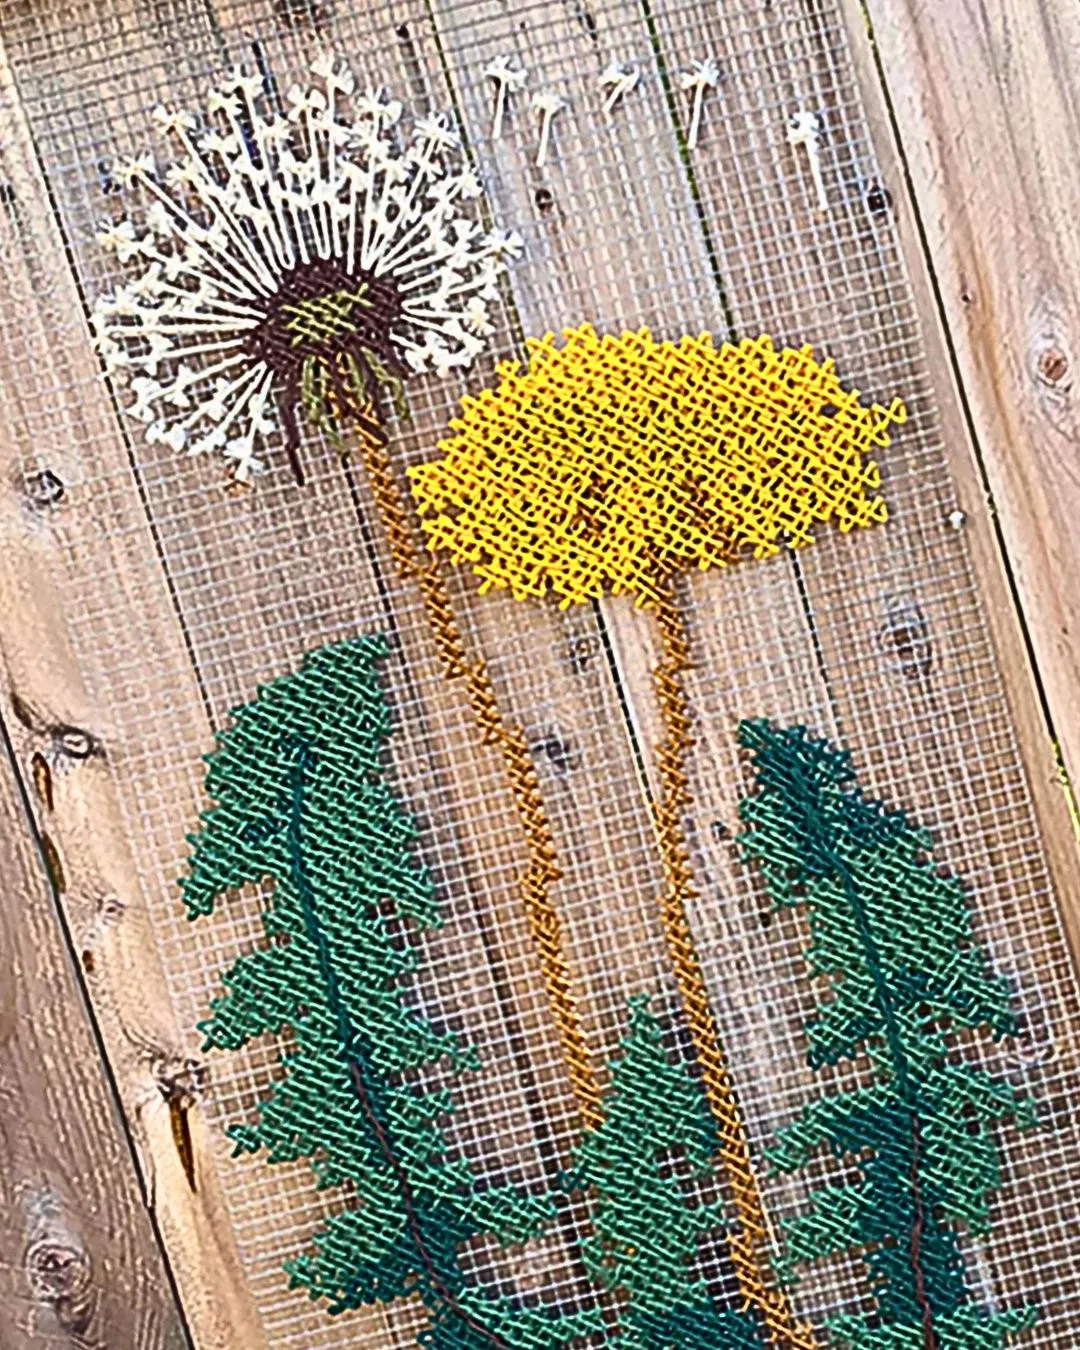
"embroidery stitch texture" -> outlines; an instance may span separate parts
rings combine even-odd
[[[657,600],[667,578],[680,570],[718,566],[811,543],[813,525],[833,520],[845,531],[886,520],[877,470],[866,454],[888,444],[888,427],[905,419],[904,405],[866,408],[839,383],[832,361],[817,364],[810,349],[776,352],[769,337],[716,348],[710,335],[656,344],[647,331],[600,338],[588,324],[565,333],[561,348],[553,335],[529,342],[529,366],[507,361],[498,367],[498,386],[466,400],[438,459],[408,470],[429,545],[476,572],[483,590],[506,587],[518,600],[553,594],[564,607],[604,594],[631,591],[643,605]]]
[[[1009,1119],[1033,1125],[1032,1105],[1014,1088],[961,1058],[952,1032],[965,1029],[999,1038],[1015,1032],[1005,982],[989,972],[986,952],[975,943],[964,889],[957,879],[941,875],[930,856],[932,837],[859,789],[848,755],[800,728],[780,729],[766,721],[748,721],[740,727],[739,742],[751,753],[757,790],[741,804],[743,853],[759,867],[777,908],[805,907],[812,932],[807,954],[811,976],[828,981],[829,995],[805,1024],[811,1068],[869,1057],[872,1082],[863,1088],[834,1094],[809,1106],[780,1135],[769,1159],[781,1172],[801,1171],[823,1145],[857,1171],[858,1180],[817,1188],[809,1211],[786,1224],[787,1253],[792,1264],[855,1250],[865,1265],[878,1316],[844,1315],[829,1323],[835,1342],[855,1350],[996,1350],[1037,1320],[1031,1306],[991,1312],[977,1305],[965,1282],[956,1224],[981,1234],[989,1228],[989,1198],[1001,1181],[991,1125]]]
[[[573,1092],[586,1125],[599,1120],[599,1093],[579,1018],[550,887],[560,876],[552,835],[523,729],[502,719],[485,663],[467,655],[436,560],[422,561],[388,452],[383,422],[388,396],[401,411],[403,366],[442,374],[468,364],[492,329],[485,309],[521,239],[512,232],[485,233],[457,207],[481,191],[470,172],[451,173],[447,160],[456,140],[437,117],[417,121],[413,142],[401,153],[391,141],[402,106],[369,93],[356,97],[348,71],[328,57],[312,66],[326,90],[290,91],[290,118],[264,118],[262,81],[238,72],[210,99],[210,112],[224,127],[199,134],[191,114],[162,112],[158,121],[178,138],[187,158],[167,173],[168,192],[158,183],[152,157],[136,159],[123,173],[153,196],[142,234],[126,219],[98,236],[124,263],[147,261],[144,274],[95,306],[93,322],[105,368],[118,378],[130,377],[131,413],[147,424],[147,438],[192,451],[223,449],[241,480],[259,468],[254,445],[274,430],[270,394],[276,395],[294,474],[300,483],[298,399],[310,423],[336,439],[352,423],[389,547],[402,581],[418,585],[445,677],[463,681],[481,741],[499,751],[530,858],[519,887]],[[340,121],[337,110],[351,100],[355,121]],[[214,378],[213,397],[206,403],[204,384]],[[224,183],[207,167],[221,163]],[[255,393],[251,372],[266,378]]]
[[[467,207],[483,190],[472,170],[454,163],[458,137],[438,115],[417,119],[407,145],[395,135],[403,105],[372,93],[358,94],[348,68],[331,55],[314,62],[315,88],[290,88],[284,118],[271,110],[262,78],[236,71],[210,96],[204,123],[187,111],[158,108],[154,118],[182,152],[161,177],[149,153],[123,166],[119,176],[151,198],[141,229],[129,218],[104,226],[98,241],[141,269],[133,279],[95,304],[91,318],[98,350],[110,375],[128,387],[127,412],[145,425],[147,440],[191,453],[223,452],[242,481],[261,467],[255,450],[280,424],[294,476],[302,483],[297,407],[336,439],[339,425],[377,406],[383,390],[402,408],[407,375],[432,369],[441,375],[470,365],[493,329],[487,314],[507,261],[521,250],[520,235],[483,229]]]
[[[768,337],[716,349],[710,335],[657,344],[646,331],[601,338],[589,324],[529,344],[528,367],[510,361],[498,366],[499,385],[465,401],[438,459],[408,471],[429,546],[479,575],[482,589],[507,588],[517,599],[554,595],[563,606],[627,590],[656,614],[663,655],[653,677],[666,734],[657,751],[661,790],[653,810],[666,881],[659,908],[682,1003],[719,1133],[720,1145],[740,1222],[729,1243],[743,1295],[762,1314],[776,1343],[812,1346],[812,1332],[794,1325],[786,1298],[766,1283],[768,1229],[753,1165],[689,924],[688,907],[698,899],[683,821],[692,802],[685,759],[693,743],[684,676],[689,666],[689,637],[672,585],[680,570],[724,565],[810,543],[814,523],[835,520],[844,531],[885,520],[876,465],[863,454],[888,442],[888,427],[907,418],[903,404],[866,408],[840,384],[831,362],[816,363],[810,350],[777,352]]]
[[[394,475],[387,450],[385,434],[376,422],[361,422],[358,443],[386,537],[401,579],[418,586],[445,678],[463,681],[481,742],[499,751],[514,808],[528,847],[529,863],[518,884],[569,1080],[584,1125],[592,1126],[601,1118],[600,1091],[589,1055],[564,951],[560,918],[548,892],[560,875],[554,840],[524,729],[503,719],[485,661],[469,656],[457,625],[437,558],[424,559],[416,545],[405,502]]]
[[[616,1344],[628,1350],[715,1350],[750,1350],[768,1343],[756,1313],[720,1306],[705,1280],[693,1273],[701,1243],[722,1241],[728,1226],[723,1201],[693,1201],[688,1188],[712,1178],[712,1160],[717,1151],[717,1127],[699,1082],[684,1067],[672,1064],[662,1045],[662,1027],[650,1010],[647,997],[631,1000],[628,1029],[612,1071],[612,1087],[604,1103],[605,1121],[587,1134],[574,1154],[573,1187],[589,1187],[594,1236],[584,1244],[583,1255],[590,1274],[601,1284],[623,1296]]]
[[[273,880],[272,898],[263,919],[269,946],[239,958],[223,979],[227,989],[202,1027],[208,1048],[236,1049],[260,1034],[291,1031],[297,1048],[281,1057],[285,1073],[261,1101],[256,1120],[229,1128],[239,1153],[266,1149],[270,1163],[309,1158],[321,1187],[351,1187],[352,1207],[330,1218],[311,1252],[286,1263],[292,1280],[337,1311],[418,1295],[430,1312],[430,1323],[419,1339],[428,1350],[480,1350],[485,1347],[551,1350],[600,1328],[599,1313],[564,1315],[484,1293],[467,1281],[458,1260],[460,1246],[478,1234],[493,1233],[504,1243],[520,1242],[537,1233],[552,1213],[552,1201],[512,1186],[482,1186],[467,1161],[448,1158],[439,1119],[454,1108],[450,1092],[415,1087],[416,1070],[447,1058],[456,1074],[479,1067],[473,1054],[406,1006],[403,987],[418,958],[411,946],[392,935],[389,918],[424,929],[440,922],[430,877],[414,858],[415,828],[387,785],[382,758],[391,723],[377,672],[387,646],[380,636],[320,649],[296,673],[263,687],[255,701],[239,709],[209,760],[207,788],[216,803],[204,813],[182,889],[191,918],[210,913],[224,893],[250,882]]]

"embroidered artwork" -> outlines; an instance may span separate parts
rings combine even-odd
[[[656,343],[646,331],[602,338],[587,324],[566,332],[561,347],[553,335],[530,342],[527,367],[509,361],[498,366],[498,385],[466,400],[438,459],[409,470],[428,545],[476,572],[483,591],[505,587],[518,599],[553,595],[563,607],[611,592],[629,591],[642,603],[655,603],[676,571],[717,566],[809,544],[815,524],[832,520],[844,531],[886,520],[876,463],[865,457],[888,444],[888,427],[905,419],[903,406],[865,408],[839,381],[832,362],[816,363],[810,349],[777,352],[767,337],[717,348],[709,336]]]
[[[859,789],[848,755],[798,727],[783,730],[765,721],[743,722],[738,738],[752,758],[756,790],[741,804],[743,851],[760,869],[776,907],[805,909],[810,927],[808,969],[825,995],[805,1026],[811,1068],[868,1060],[867,1085],[823,1097],[782,1130],[768,1157],[775,1168],[792,1174],[810,1166],[823,1149],[843,1163],[850,1180],[816,1188],[809,1211],[786,1223],[787,1258],[793,1265],[848,1251],[860,1255],[877,1312],[873,1315],[845,1314],[828,1324],[835,1344],[855,1350],[995,1350],[1036,1321],[1036,1308],[987,1309],[968,1285],[958,1230],[981,1235],[990,1227],[989,1200],[1001,1181],[992,1127],[1003,1121],[1034,1124],[1032,1104],[1014,1087],[973,1064],[980,1035],[997,1039],[1015,1032],[1006,983],[990,971],[986,951],[975,941],[963,885],[933,863],[931,836]]]
[[[158,119],[178,140],[185,157],[160,182],[150,155],[128,164],[122,176],[152,197],[143,231],[126,219],[100,235],[122,263],[142,266],[140,276],[94,308],[97,345],[110,374],[129,383],[129,411],[146,424],[148,438],[194,452],[221,449],[242,481],[259,467],[254,448],[275,430],[277,407],[295,477],[302,483],[297,398],[312,422],[339,436],[350,421],[399,579],[419,589],[444,676],[464,685],[481,742],[497,747],[529,855],[519,887],[571,1084],[584,1122],[599,1120],[599,1091],[584,1039],[550,888],[559,875],[554,843],[523,729],[502,719],[485,663],[466,652],[437,561],[422,554],[391,462],[383,423],[388,403],[400,405],[403,368],[443,373],[469,363],[491,330],[486,307],[522,241],[516,233],[484,232],[459,206],[481,193],[473,174],[448,167],[455,139],[438,117],[419,120],[404,152],[393,136],[402,105],[373,94],[355,95],[352,77],[332,59],[314,65],[323,89],[290,91],[288,118],[268,114],[261,81],[238,72],[209,101],[216,126],[199,130],[191,114],[162,112]],[[399,295],[402,311],[373,333],[374,297],[390,294]],[[312,281],[335,267],[349,279],[328,289]],[[273,348],[289,366],[281,379],[265,358]],[[348,100],[352,121],[339,115]]]
[[[705,1279],[694,1273],[700,1251],[723,1246],[729,1220],[713,1172],[713,1160],[719,1149],[717,1127],[699,1081],[685,1067],[673,1064],[664,1048],[662,1028],[645,997],[631,1001],[628,1029],[613,1069],[603,1124],[586,1134],[574,1157],[573,1187],[588,1189],[594,1235],[583,1244],[583,1258],[591,1277],[620,1296],[618,1345],[634,1350],[713,1350],[717,1347],[740,1350],[769,1344],[755,1311],[719,1306]]]
[[[781,1344],[813,1345],[810,1330],[794,1326],[786,1297],[767,1286],[767,1218],[688,920],[688,907],[698,900],[684,823],[692,804],[685,759],[693,743],[684,676],[689,664],[689,638],[675,592],[676,576],[689,568],[707,569],[807,545],[815,523],[834,520],[844,531],[871,525],[887,517],[870,451],[888,444],[888,428],[907,417],[903,404],[866,408],[841,385],[831,362],[816,363],[810,350],[777,352],[768,337],[716,348],[710,335],[656,344],[647,331],[602,338],[587,324],[565,333],[562,347],[552,335],[529,343],[529,364],[502,363],[497,386],[466,400],[438,459],[408,471],[429,547],[474,570],[484,591],[500,586],[518,598],[554,597],[564,606],[627,590],[656,617],[664,655],[653,676],[665,735],[656,755],[661,789],[653,813],[667,883],[658,903],[674,972],[719,1139],[739,1223],[729,1245],[743,1295]]]
[[[98,350],[110,375],[126,385],[125,410],[145,425],[147,438],[193,454],[219,450],[242,481],[261,467],[256,450],[280,429],[295,477],[302,483],[298,410],[336,439],[345,424],[378,420],[384,393],[401,409],[405,377],[431,369],[443,375],[472,363],[492,330],[487,311],[507,262],[522,246],[519,235],[483,228],[475,207],[482,184],[457,157],[457,136],[439,115],[417,119],[408,138],[399,127],[403,105],[370,92],[358,94],[349,70],[334,56],[315,61],[316,87],[289,89],[284,116],[271,107],[262,78],[237,71],[211,94],[203,121],[187,111],[158,108],[154,118],[179,149],[176,160],[160,170],[150,153],[131,160],[118,175],[149,201],[140,225],[128,217],[106,227],[97,237],[137,274],[94,306],[91,318]]]
[[[518,1243],[537,1233],[553,1213],[553,1199],[481,1181],[466,1160],[449,1156],[441,1123],[453,1108],[452,1091],[421,1088],[416,1071],[441,1059],[457,1076],[480,1067],[474,1054],[408,1006],[407,985],[419,957],[401,930],[420,931],[440,922],[432,881],[414,855],[416,829],[386,781],[384,753],[392,725],[378,674],[387,645],[377,636],[320,649],[297,672],[262,688],[255,701],[239,709],[209,759],[207,789],[215,804],[204,813],[182,889],[191,918],[209,914],[224,894],[247,883],[272,882],[264,923],[267,945],[237,959],[203,1029],[208,1048],[235,1049],[266,1033],[290,1032],[294,1047],[282,1055],[283,1074],[262,1099],[256,1119],[230,1127],[238,1152],[265,1151],[269,1163],[309,1158],[321,1188],[347,1188],[348,1208],[330,1218],[311,1250],[287,1263],[291,1280],[338,1311],[419,1296],[431,1316],[422,1340],[428,1350],[475,1350],[482,1346],[550,1350],[599,1328],[598,1313],[566,1315],[483,1292],[467,1279],[460,1264],[461,1246],[480,1234],[494,1234],[501,1243]]]

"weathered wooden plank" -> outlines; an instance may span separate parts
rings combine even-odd
[[[529,997],[534,975],[519,909],[502,898],[516,889],[520,844],[507,812],[498,763],[460,729],[469,722],[462,698],[442,677],[414,595],[402,594],[360,473],[346,477],[325,446],[306,489],[227,495],[215,466],[182,466],[139,445],[141,486],[212,724],[220,726],[230,705],[251,696],[255,682],[294,667],[303,649],[359,628],[394,626],[404,658],[395,661],[390,681],[403,714],[393,750],[408,797],[423,803],[425,857],[433,858],[453,898],[455,915],[430,945],[440,1016],[459,1026],[480,1048],[486,1072],[466,1089],[467,1101],[454,1123],[467,1147],[478,1119],[503,1148],[495,1164],[534,1173],[559,1163],[547,1140],[567,1087],[545,1045],[552,1033],[545,1009]],[[232,38],[238,59],[256,58],[247,37],[253,15],[222,6],[213,30],[202,13],[181,12],[169,31],[169,51],[163,50],[140,7],[116,5],[103,18],[93,5],[66,17],[64,32],[77,34],[102,116],[89,131],[106,163],[139,147],[149,132],[147,112],[157,100],[192,99],[191,70],[214,70],[219,40]],[[320,1309],[286,1290],[279,1264],[313,1231],[323,1207],[307,1167],[268,1169],[239,1162],[225,1169],[226,1190],[250,1277],[272,1336],[304,1330],[310,1344],[336,1343],[359,1324],[368,1338],[406,1333],[400,1316],[328,1320]],[[55,68],[55,54],[73,50],[47,31],[42,49],[27,43],[20,71],[36,107],[48,107],[50,120],[37,128],[47,166],[56,166],[55,196],[88,289],[101,262],[91,239],[95,223],[84,174],[63,171],[68,138],[79,145],[77,108],[68,100],[77,83]],[[155,914],[184,1022],[195,1022],[238,942],[252,934],[257,904],[237,901],[226,916],[188,932],[174,907]],[[215,1125],[226,1111],[250,1110],[268,1062],[263,1052],[213,1064]],[[302,59],[281,60],[276,38],[295,36],[279,11],[258,18],[259,58],[281,81],[307,77]],[[164,793],[166,849],[152,861],[167,883],[169,865],[180,871],[183,849],[170,837],[195,819],[183,796]],[[319,562],[336,559],[335,587],[329,589],[313,570],[307,543],[319,539]],[[295,1230],[280,1241],[268,1240],[272,1214],[285,1208]],[[193,777],[205,733],[193,725],[185,754]],[[537,1281],[557,1262],[540,1250],[530,1257]],[[135,795],[158,766],[131,765]],[[129,725],[145,720],[145,710],[121,706],[115,716]],[[482,828],[463,816],[484,802]],[[380,54],[384,64],[399,51],[393,43]],[[160,825],[161,807],[147,813]],[[488,915],[504,911],[497,928]],[[133,75],[130,52],[141,58]]]
[[[540,333],[590,318],[602,331],[649,325],[658,337],[711,328],[726,337],[729,319],[711,238],[702,231],[680,141],[668,117],[665,86],[645,11],[629,4],[588,10],[553,5],[531,10],[527,26],[498,3],[432,7],[437,36],[471,145],[503,219],[524,230],[530,261],[513,280],[516,305],[526,332]],[[712,698],[712,718],[703,718],[698,740],[706,748],[712,726],[732,734],[739,713],[768,712],[828,715],[828,703],[814,662],[795,576],[783,565],[732,572],[709,586],[687,583],[699,600],[700,619],[691,632],[695,671],[709,671],[708,681],[694,692],[699,715]],[[734,772],[718,772],[704,751],[696,759],[694,833],[701,895],[689,921],[703,947],[717,954],[708,971],[715,1010],[743,1102],[753,1117],[762,1094],[761,1065],[798,1062],[781,1019],[761,1017],[756,952],[743,942],[743,916],[716,904],[716,894],[732,894],[740,884],[735,860],[713,823],[732,821],[740,782]],[[603,630],[612,647],[637,744],[654,796],[657,790],[656,753],[661,740],[652,675],[658,660],[655,629],[625,600],[600,603]],[[555,122],[549,162],[536,166],[537,122],[522,95],[501,138],[490,137],[494,88],[483,72],[498,56],[512,56],[530,72],[529,92],[554,92],[567,101]],[[611,1000],[614,984],[637,974],[632,949],[609,947],[600,962],[584,967],[590,1001]],[[644,80],[608,120],[600,112],[599,74],[613,59],[636,63]],[[777,619],[768,653],[739,646],[739,613],[755,612],[763,603]],[[785,672],[785,680],[754,682],[750,672],[760,658]],[[657,912],[661,883],[648,899],[654,911],[648,941],[663,953]],[[629,808],[622,802],[605,828],[622,827]],[[652,834],[647,820],[633,827],[645,840]],[[749,921],[754,938],[760,931],[756,912]],[[510,680],[507,697],[521,697]],[[753,1118],[750,1137],[761,1137]]]
[[[35,807],[68,928],[81,955],[94,1011],[193,1334],[201,1348],[263,1343],[239,1266],[216,1175],[218,1145],[208,1137],[196,1100],[200,1066],[197,1039],[176,1029],[151,933],[141,876],[130,851],[128,822],[115,789],[137,747],[113,733],[112,709],[85,683],[74,653],[72,632],[58,590],[73,556],[66,528],[74,513],[85,512],[90,527],[79,538],[76,566],[91,577],[105,614],[110,604],[119,609],[136,645],[134,697],[171,701],[180,719],[198,724],[203,712],[134,483],[115,478],[115,464],[126,465],[126,453],[92,355],[82,313],[5,56],[0,65],[3,170],[8,193],[0,222],[0,252],[9,317],[18,316],[0,350],[0,390],[7,428],[0,446],[0,540],[0,662],[4,670],[3,715],[26,779],[36,785]],[[185,1121],[189,1145],[182,1158],[172,1124]],[[167,754],[168,746],[157,740],[152,750]],[[86,488],[96,478],[96,499]]]
[[[704,142],[694,163],[728,260],[728,296],[740,328],[771,331],[787,342],[810,340],[836,359],[846,378],[882,402],[899,393],[908,401],[913,418],[881,457],[892,518],[886,527],[849,539],[826,537],[798,558],[839,728],[872,790],[903,806],[934,830],[942,858],[972,885],[980,929],[1016,991],[1017,1009],[1026,1020],[1018,1052],[1033,1090],[1054,1104],[1076,1090],[1075,989],[1009,713],[1026,701],[1030,772],[1046,775],[1049,759],[1031,714],[1030,688],[997,565],[988,546],[989,522],[964,454],[965,430],[936,331],[926,282],[913,294],[893,229],[889,192],[901,193],[901,175],[876,169],[838,5],[808,2],[775,7],[767,18],[749,3],[690,12],[669,2],[655,8],[661,45],[677,64],[706,49],[727,71],[719,136]],[[1077,1133],[1071,1129],[1040,1146],[1010,1134],[999,1239],[981,1257],[1001,1295],[1031,1293],[1014,1254],[1027,1244],[1040,1250],[1050,1229],[1061,1261],[1042,1266],[1040,1281],[1048,1293],[1046,1337],[1064,1328],[1071,1277],[1062,1223],[1072,1201],[1067,1187],[1024,1215],[1017,1200],[1035,1184],[1043,1193],[1076,1166]],[[787,143],[788,119],[802,108],[818,116],[828,209],[822,212],[803,150]],[[1043,824],[1056,861],[1067,855],[1064,803],[1039,790]],[[1006,699],[984,610],[988,601],[1014,699]],[[1076,886],[1075,867],[1055,868],[1065,902]],[[987,1047],[1000,1072],[1017,1072],[1014,1059]],[[1037,1047],[1049,1036],[1054,1046],[1052,1068]],[[928,350],[919,327],[923,313],[932,319]],[[854,35],[858,6],[847,7]],[[750,146],[753,172],[740,160]]]
[[[1035,0],[962,0],[944,7],[871,2],[866,6],[882,61],[887,87],[979,448],[1062,752],[1074,783],[1080,780],[1080,709],[1076,696],[1080,663],[1077,624],[1080,611],[1080,561],[1075,524],[1080,495],[1076,464],[1078,427],[1073,387],[1078,338],[1073,301],[1080,284],[1080,192],[1074,168],[1079,113],[1075,93],[1080,65],[1080,16],[1072,6],[1048,6]]]
[[[964,531],[982,598],[982,612],[992,637],[1040,825],[1042,839],[1056,887],[1062,917],[1075,955],[1080,949],[1076,837],[1067,796],[1061,791],[1056,750],[1048,735],[1038,687],[1007,571],[1008,550],[995,531],[995,519],[985,508],[985,486],[960,397],[965,390],[955,382],[949,349],[932,285],[930,268],[910,193],[901,189],[905,172],[863,7],[851,0],[841,0],[855,67],[884,184],[892,184],[897,232],[909,272],[950,471],[957,488],[956,501],[965,514]]]
[[[515,1049],[492,1062],[476,1088],[500,1136],[513,1140],[544,1126],[539,1092],[524,1093],[518,1077],[531,1072],[512,984],[523,981],[523,962],[509,972],[505,950],[514,933],[512,922],[496,932],[469,899],[512,884],[513,871],[481,866],[480,854],[505,857],[517,841],[500,830],[498,811],[489,812],[484,833],[448,822],[455,775],[480,785],[496,766],[466,767],[477,756],[467,744],[450,773],[446,740],[435,750],[415,680],[427,678],[422,697],[448,701],[429,646],[416,655],[414,611],[388,603],[345,477],[329,453],[306,492],[227,496],[212,465],[197,482],[181,483],[173,465],[138,446],[143,492],[212,725],[221,726],[230,706],[253,695],[255,683],[294,667],[305,649],[352,630],[396,624],[403,652],[390,676],[403,713],[395,747],[399,770],[413,799],[425,802],[424,834],[463,904],[432,947],[441,997],[439,1014],[479,1041]],[[193,96],[184,78],[192,68],[213,69],[215,40],[202,15],[181,15],[170,31],[170,51],[160,49],[142,8],[117,5],[102,22],[92,5],[74,15],[106,121],[93,127],[94,140],[107,162],[139,146],[150,133],[148,110],[159,100]],[[228,1163],[224,1182],[253,1289],[281,1335],[304,1326],[311,1345],[357,1333],[285,1287],[280,1261],[303,1245],[323,1209],[307,1165],[289,1169]],[[171,953],[170,970],[185,1026],[202,1014],[223,970],[255,922],[255,906],[238,904],[218,922],[186,931],[173,891],[166,890],[168,905],[155,914],[157,939]],[[65,140],[78,125],[75,82],[65,83],[42,55],[39,69],[29,48],[20,74],[50,112],[50,122],[39,129],[47,164],[57,166],[56,198],[85,277],[101,266],[91,238],[95,223],[81,174],[63,174]],[[159,798],[140,814],[165,835],[152,864],[168,880],[182,868],[182,832],[193,824],[199,800],[198,755],[209,745],[204,719],[187,719],[174,727],[163,713],[159,718],[182,743],[171,745],[172,761],[187,790],[167,790],[158,763],[131,763],[129,787],[144,803],[151,773]],[[213,1124],[254,1104],[253,1070],[265,1082],[265,1055],[214,1059]],[[319,567],[336,558],[335,588],[313,583],[307,539],[320,542]],[[281,1242],[268,1239],[271,1216],[285,1208],[298,1229]],[[121,725],[145,724],[147,709],[126,705],[118,690],[114,715]],[[376,1314],[362,1319],[369,1337],[386,1334],[387,1321]],[[549,1025],[532,1016],[532,1035],[542,1045]],[[560,1083],[547,1084],[546,1101],[557,1103]],[[141,54],[138,75],[131,78],[131,51]],[[184,52],[183,64],[173,69],[173,49]],[[535,1139],[526,1165],[537,1167]]]
[[[884,177],[896,185],[897,224],[914,289],[951,472],[966,519],[965,532],[982,601],[982,611],[994,645],[1008,707],[1056,893],[1057,913],[1049,894],[1037,908],[1004,886],[1007,917],[1019,908],[1030,915],[1020,938],[1031,958],[1021,966],[1017,999],[1024,1038],[1023,1058],[1036,1065],[1036,1086],[1043,1089],[1048,1122],[1072,1114],[1066,1104],[1076,1093],[1076,985],[1060,940],[1059,917],[1071,942],[1074,969],[1080,953],[1080,887],[1073,820],[1059,781],[1055,747],[1050,741],[1019,615],[1003,560],[997,523],[986,508],[986,488],[939,320],[941,315],[931,288],[929,262],[915,216],[915,203],[899,186],[905,180],[891,117],[862,7],[843,0],[851,48]],[[1046,1248],[1050,1258],[1039,1265],[1044,1277],[1060,1279],[1061,1289],[1040,1325],[1048,1345],[1069,1334],[1077,1287],[1077,1269],[1070,1261],[1069,1216],[1077,1202],[1060,1193],[1050,1200],[1048,1222],[1029,1219],[1030,1197],[1052,1188],[1054,1178],[1077,1173],[1075,1132],[1068,1128],[1052,1149],[1035,1135],[1023,1137],[1010,1149],[1010,1175],[1000,1201],[1002,1221],[1030,1234],[1031,1245]],[[1026,1282],[1022,1264],[1005,1246],[984,1254],[992,1281],[1002,1290],[1020,1294]],[[1016,841],[994,841],[1003,857],[997,868],[1011,874],[1016,890],[1024,886],[1023,831]],[[997,786],[1007,791],[1016,775],[1006,773]],[[1042,1000],[1052,1003],[1049,1017]]]
[[[97,1041],[6,749],[0,755],[0,1183],[0,1317],[8,1350],[39,1350],[80,1345],[125,1345],[137,1350],[178,1350],[188,1344],[181,1315],[140,1188],[140,1181]]]

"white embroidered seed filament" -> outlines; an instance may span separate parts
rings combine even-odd
[[[635,65],[612,62],[601,74],[598,81],[602,89],[608,91],[603,101],[603,110],[608,117],[612,116],[616,103],[632,91],[641,80],[641,72]]]
[[[819,209],[823,212],[829,210],[829,203],[822,166],[819,142],[821,126],[819,119],[814,113],[806,110],[800,110],[791,120],[788,133],[789,144],[797,150],[800,146],[805,147],[809,162],[810,171],[817,199]]]
[[[566,101],[560,96],[554,93],[542,93],[534,96],[532,100],[532,109],[541,115],[540,138],[535,163],[537,167],[543,167],[546,163],[552,121],[557,113],[566,107]]]
[[[699,135],[704,98],[706,91],[717,86],[720,78],[720,68],[713,58],[693,62],[689,70],[680,73],[679,78],[680,86],[684,91],[692,92],[693,98],[690,126],[687,135],[687,147],[692,150],[696,148]]]
[[[499,139],[501,135],[508,96],[521,90],[527,81],[527,71],[522,67],[513,65],[510,58],[506,56],[498,56],[484,69],[484,75],[496,83],[496,95],[492,131],[492,140]]]

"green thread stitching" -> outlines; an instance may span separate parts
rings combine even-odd
[[[741,804],[743,854],[759,866],[777,908],[806,906],[813,937],[806,953],[812,975],[830,979],[830,997],[806,1024],[811,1068],[854,1059],[865,1049],[873,1069],[872,1085],[815,1102],[781,1132],[768,1158],[778,1170],[795,1173],[821,1144],[859,1167],[859,1181],[819,1189],[808,1212],[785,1224],[789,1263],[808,1261],[854,1248],[862,1253],[879,1317],[839,1316],[829,1324],[835,1341],[854,1350],[994,1350],[1035,1323],[1037,1311],[1030,1307],[993,1314],[971,1305],[953,1224],[960,1221],[978,1233],[989,1228],[989,1197],[1000,1183],[996,1149],[988,1127],[1006,1118],[1033,1124],[1031,1104],[1010,1086],[959,1060],[947,1035],[949,1028],[983,1029],[997,1038],[1014,1032],[1005,983],[988,972],[985,952],[974,943],[964,890],[956,879],[940,876],[929,859],[931,837],[859,790],[848,755],[799,727],[782,730],[765,721],[746,721],[740,726],[739,743],[751,752],[758,790]]]
[[[699,1080],[670,1061],[662,1044],[662,1026],[650,1011],[648,997],[631,999],[628,1030],[612,1070],[612,1088],[605,1099],[603,1123],[585,1134],[574,1155],[573,1187],[590,1189],[594,1235],[583,1244],[582,1255],[589,1273],[603,1286],[622,1295],[617,1344],[622,1350],[719,1350],[750,1350],[770,1343],[753,1312],[718,1307],[705,1281],[694,1273],[700,1240],[721,1241],[728,1225],[722,1202],[693,1204],[670,1163],[676,1154],[693,1183],[710,1178],[719,1142],[716,1124]]]
[[[535,1235],[553,1212],[553,1201],[513,1187],[482,1187],[468,1162],[448,1159],[439,1120],[453,1109],[449,1091],[422,1090],[404,1081],[426,1064],[447,1057],[456,1077],[476,1058],[403,1004],[403,984],[418,960],[411,946],[392,937],[386,909],[419,928],[437,926],[440,914],[430,877],[413,857],[416,829],[386,783],[382,757],[391,722],[376,668],[388,649],[383,637],[369,637],[319,650],[297,672],[261,688],[255,701],[237,710],[208,762],[207,789],[216,802],[203,816],[182,890],[191,918],[210,913],[223,893],[250,882],[273,880],[273,894],[263,922],[270,946],[236,960],[203,1028],[207,1048],[238,1048],[257,1035],[291,1030],[296,1049],[281,1056],[285,1073],[260,1104],[256,1120],[229,1128],[238,1153],[266,1149],[269,1163],[309,1158],[320,1187],[352,1186],[354,1206],[329,1220],[310,1251],[285,1264],[293,1283],[328,1301],[330,1313],[418,1294],[431,1314],[419,1340],[428,1350],[553,1349],[600,1328],[598,1311],[566,1315],[488,1295],[468,1285],[457,1255],[463,1243],[486,1232],[509,1244]]]
[[[293,348],[308,342],[332,342],[336,339],[355,335],[360,328],[352,319],[353,309],[370,309],[373,303],[366,296],[369,286],[361,282],[357,291],[342,289],[303,300],[295,304],[282,306],[281,313],[289,316],[281,325],[289,335]]]

